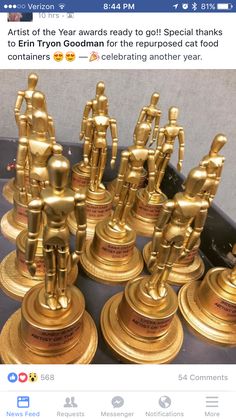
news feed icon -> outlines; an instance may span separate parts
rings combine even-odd
[[[30,404],[30,400],[29,396],[18,396],[17,399],[17,407],[20,408],[29,408]]]

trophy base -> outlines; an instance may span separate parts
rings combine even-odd
[[[78,191],[84,193],[86,193],[90,180],[91,172],[91,168],[89,165],[87,166],[84,165],[83,161],[76,164],[72,167],[72,171],[71,186],[74,191]]]
[[[112,198],[110,193],[106,190],[102,190],[94,192],[88,190],[86,201],[87,226],[86,231],[86,239],[92,239],[94,235],[95,229],[97,224],[110,216],[112,211]],[[68,225],[71,233],[75,236],[77,229],[77,225],[74,213],[71,213],[68,218]]]
[[[168,278],[167,282],[172,285],[176,285],[181,286],[192,281],[195,281],[201,278],[205,270],[205,266],[203,261],[199,253],[196,253],[191,261],[188,265],[179,263],[174,263],[171,271]],[[151,241],[144,246],[143,252],[143,256],[146,266],[150,256],[151,250]],[[151,273],[152,271],[147,268]]]
[[[18,301],[22,301],[26,293],[34,286],[43,282],[40,280],[23,276],[21,272],[17,269],[16,262],[16,253],[17,252],[13,251],[6,256],[3,260],[0,265],[0,286],[4,293],[10,297]],[[71,270],[69,274],[68,281],[69,285],[73,284],[76,280],[78,275],[78,269],[77,265],[74,265]]]
[[[155,363],[162,364],[171,362],[176,356],[180,350],[183,340],[183,331],[180,320],[178,318],[175,314],[170,326],[166,334],[160,337],[152,338],[150,337],[139,339],[127,332],[126,328],[122,327],[119,321],[118,312],[118,308],[123,297],[123,292],[115,295],[106,302],[101,313],[101,327],[104,338],[108,346],[118,359],[124,362],[129,363],[142,364],[144,363],[151,364]]]
[[[167,198],[162,192],[153,194],[152,199],[148,202],[145,195],[146,189],[139,189],[137,192],[135,202],[133,207],[127,219],[127,224],[136,231],[137,234],[146,237],[152,237],[158,216],[162,208],[163,204]]]
[[[76,345],[74,346],[65,353],[60,355],[57,354],[49,356],[45,356],[44,350],[42,354],[34,353],[23,341],[20,334],[21,313],[21,309],[18,309],[8,320],[2,330],[0,337],[0,356],[2,363],[7,364],[89,364],[93,360],[97,347],[97,332],[95,324],[90,315],[85,311],[83,315],[83,333]]]
[[[20,233],[23,230],[27,228],[27,225],[21,225],[15,222],[14,217],[14,213],[13,209],[4,214],[1,220],[1,231],[4,237],[6,238],[10,241],[14,243],[15,243],[17,237]]]
[[[188,325],[190,325],[194,330],[198,336],[201,335],[202,337],[214,342],[229,346],[236,346],[236,326],[235,322],[228,322],[207,312],[201,305],[199,302],[198,295],[199,288],[202,282],[201,280],[196,282],[192,282],[186,285],[180,289],[178,297],[179,303],[179,307],[182,314]]]
[[[127,262],[116,261],[112,264],[106,264],[106,260],[100,261],[96,260],[91,252],[91,248],[92,240],[86,242],[84,251],[80,258],[80,262],[83,269],[88,276],[94,280],[98,282],[103,283],[110,285],[124,284],[137,276],[142,272],[143,268],[143,261],[142,256],[139,250],[135,246],[133,250],[133,255],[131,259]]]
[[[12,178],[4,184],[2,192],[3,197],[10,203],[13,204],[13,196],[16,191],[16,188],[14,184],[15,178]]]

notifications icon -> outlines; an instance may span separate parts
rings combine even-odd
[[[124,399],[120,396],[117,396],[113,397],[111,401],[113,408],[121,408],[124,404]]]

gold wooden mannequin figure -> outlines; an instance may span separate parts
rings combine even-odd
[[[46,302],[50,309],[55,310],[59,307],[67,308],[69,303],[69,299],[67,291],[67,278],[70,254],[69,249],[69,231],[66,222],[68,214],[73,210],[77,221],[76,248],[75,252],[71,255],[72,263],[77,263],[81,254],[86,232],[85,194],[76,194],[66,186],[68,182],[69,166],[68,160],[60,154],[56,154],[48,161],[48,169],[50,181],[50,185],[41,192],[41,198],[32,200],[29,204],[28,211],[29,211],[28,238],[26,249],[26,262],[29,268],[30,273],[34,276],[36,268],[34,261],[37,244],[43,211],[46,215],[47,222],[45,223],[43,235],[43,247],[46,270],[45,284],[46,296]]]
[[[68,274],[71,264],[77,264],[80,256],[85,238],[86,225],[85,198],[83,194],[76,194],[67,187],[69,172],[69,161],[62,156],[58,147],[58,154],[51,157],[48,163],[49,178],[50,184],[42,192],[40,197],[32,200],[29,205],[29,228],[26,254],[29,271],[34,275],[36,267],[34,259],[40,227],[40,221],[43,212],[48,220],[44,228],[43,242],[46,271],[45,284],[36,285],[29,290],[23,299],[22,308],[15,312],[4,326],[0,338],[0,352],[2,362],[7,363],[42,364],[90,363],[94,356],[97,346],[97,334],[96,327],[91,317],[85,310],[85,303],[83,295],[77,287],[68,285]],[[69,248],[69,232],[66,221],[68,213],[73,210],[75,211],[78,228],[76,238],[76,250],[71,255]]]
[[[151,129],[149,124],[145,122],[137,126],[136,137],[136,144],[130,147],[122,153],[121,161],[115,191],[114,201],[115,205],[114,213],[112,216],[97,224],[93,240],[87,241],[85,251],[81,257],[81,264],[88,275],[96,280],[110,284],[127,282],[128,280],[136,277],[141,271],[143,267],[143,262],[139,252],[135,245],[136,234],[134,230],[128,225],[127,218],[134,202],[137,188],[139,184],[143,166],[147,161],[149,170],[148,178],[149,186],[152,191],[155,178],[155,151],[146,147]]]
[[[154,188],[155,172],[155,164],[154,151],[146,148],[146,145],[150,135],[151,129],[148,122],[143,122],[136,126],[136,141],[133,146],[129,147],[127,151],[123,151],[121,157],[121,162],[117,179],[113,203],[115,207],[112,218],[109,224],[112,228],[120,230],[127,229],[127,218],[134,203],[136,194],[145,162],[147,162],[148,168],[148,190],[152,192]]]
[[[80,138],[81,142],[84,138],[83,155],[83,160],[75,164],[72,168],[72,179],[71,184],[73,190],[87,192],[87,188],[89,184],[90,180],[91,168],[91,158],[92,144],[91,139],[85,136],[86,132],[87,123],[90,118],[94,118],[97,114],[98,110],[98,100],[100,96],[104,96],[105,89],[105,85],[103,81],[99,81],[96,86],[96,94],[95,98],[87,102],[84,109],[82,122],[81,127]]]
[[[32,96],[36,88],[38,80],[38,76],[34,73],[30,73],[28,77],[28,88],[24,91],[18,91],[17,97],[15,105],[14,112],[16,123],[19,131],[20,128],[19,125],[20,114],[24,102],[26,104],[25,109],[23,115],[25,115],[27,120],[27,136],[31,135],[30,134],[31,123],[32,115]],[[3,188],[3,196],[11,203],[13,203],[13,195],[16,190],[15,179],[13,178],[5,184]],[[28,160],[27,159],[26,168],[26,180],[28,183],[28,179],[29,173]]]
[[[151,129],[154,121],[154,127],[152,133],[152,137],[150,143],[150,145],[157,140],[157,138],[159,126],[160,121],[161,113],[160,109],[157,108],[157,104],[159,100],[159,93],[154,92],[151,97],[150,103],[148,106],[144,106],[141,111],[134,131],[134,142],[136,142],[136,132],[138,127],[141,123],[145,122],[150,125]]]
[[[157,172],[156,181],[156,190],[160,189],[160,186],[164,176],[167,166],[169,162],[174,149],[174,143],[177,136],[179,143],[179,154],[177,168],[181,172],[184,155],[184,148],[185,144],[184,137],[184,131],[182,127],[177,124],[177,120],[179,111],[177,107],[171,107],[169,110],[169,123],[165,127],[160,129],[158,136],[157,144],[156,157],[156,168]]]
[[[24,91],[18,91],[18,93],[15,105],[15,118],[17,125],[19,124],[21,109],[24,102],[25,102],[26,106],[26,108],[24,114],[26,116],[27,120],[27,125],[28,127],[27,134],[30,135],[30,128],[32,124],[32,97],[34,92],[35,92],[38,80],[38,76],[34,73],[30,73],[28,77],[28,87],[29,88]]]
[[[193,281],[185,285],[181,289],[179,295],[179,306],[182,314],[186,321],[197,333],[214,342],[230,346],[236,346],[236,265],[232,269],[215,267],[209,270],[202,281]],[[232,254],[236,255],[236,245],[233,245]]]
[[[27,153],[29,157],[30,173],[30,192],[33,198],[39,196],[40,190],[46,186],[48,182],[48,177],[47,162],[49,158],[53,153],[53,146],[56,144],[55,139],[55,134],[53,121],[51,116],[48,115],[46,107],[46,103],[44,94],[40,92],[35,92],[32,97],[32,129],[29,139],[27,136],[27,121],[24,116],[20,117],[21,135],[19,142],[17,157],[16,174],[16,183],[19,190],[23,193],[25,192],[25,171],[24,171]]]
[[[109,216],[112,210],[112,199],[111,194],[107,191],[102,183],[102,181],[107,159],[107,132],[109,127],[112,139],[112,151],[111,168],[114,168],[117,152],[117,145],[118,141],[117,136],[117,127],[115,119],[111,119],[108,115],[108,105],[107,98],[102,95],[97,99],[96,108],[96,115],[92,118],[87,119],[85,136],[84,155],[84,166],[88,165],[91,166],[90,181],[87,191],[86,205],[87,211],[87,237],[92,238],[94,234],[96,224]],[[71,233],[75,235],[75,220],[73,214],[69,216],[68,223]]]
[[[117,125],[115,119],[111,119],[108,115],[108,104],[106,96],[99,96],[97,103],[97,114],[93,118],[89,118],[87,121],[85,137],[85,143],[87,141],[91,148],[91,176],[89,188],[92,192],[97,191],[100,189],[105,189],[102,183],[102,180],[106,164],[107,156],[107,139],[106,141],[108,127],[110,129],[112,140],[112,151],[111,168],[114,169],[115,162],[117,155],[117,146],[118,142],[117,133]],[[88,162],[88,155],[86,155],[84,159],[85,164],[89,163]]]
[[[89,118],[90,117],[92,117],[96,116],[97,112],[97,106],[98,100],[100,96],[104,96],[105,90],[105,82],[101,81],[97,83],[96,88],[96,94],[95,98],[87,102],[84,109],[82,122],[81,125],[80,140],[82,140],[85,136],[87,122]]]
[[[154,299],[159,299],[165,296],[166,292],[166,284],[174,263],[178,260],[181,255],[187,255],[198,241],[205,222],[209,205],[205,199],[201,199],[198,195],[206,180],[206,170],[200,167],[191,170],[187,178],[184,191],[176,194],[172,200],[168,200],[164,205],[157,222],[153,236],[150,258],[148,262],[149,269],[153,267],[153,272],[146,286],[149,294]],[[186,241],[190,224],[192,225],[192,229],[191,233]]]
[[[200,163],[200,166],[206,168],[207,174],[207,178],[201,193],[207,199],[208,199],[210,204],[211,204],[217,192],[218,187],[220,182],[222,172],[225,160],[225,157],[220,155],[219,152],[226,143],[228,139],[222,134],[217,134],[214,138],[211,145],[209,153],[205,156],[203,158]]]

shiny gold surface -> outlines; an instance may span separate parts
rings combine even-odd
[[[29,290],[23,299],[21,311],[16,312],[5,325],[0,338],[2,363],[89,363],[93,359],[97,346],[97,335],[96,328],[91,318],[85,311],[85,302],[82,293],[75,287],[68,284],[70,266],[76,266],[84,244],[86,227],[85,196],[79,193],[75,194],[72,190],[68,188],[69,162],[61,153],[61,149],[58,147],[56,156],[51,157],[48,163],[49,186],[42,190],[40,197],[31,200],[28,206],[28,227],[25,254],[25,258],[30,274],[34,277],[36,270],[36,255],[42,217],[44,214],[45,220],[43,235],[43,251],[45,267],[45,284],[37,284]],[[70,255],[69,240],[69,231],[66,223],[68,214],[73,210],[75,211],[78,228],[77,229],[75,251]]]
[[[16,162],[16,186],[19,191],[21,202],[28,203],[29,201],[27,196],[26,183],[26,176],[27,162],[29,162],[29,171],[30,195],[35,198],[39,196],[41,189],[45,187],[48,183],[48,178],[47,163],[50,156],[57,152],[57,147],[55,140],[55,131],[52,117],[48,115],[46,105],[46,100],[43,93],[37,91],[32,94],[32,111],[30,133],[28,129],[28,118],[24,115],[19,116],[19,141]]]
[[[10,180],[5,183],[3,187],[2,194],[7,201],[12,204],[13,204],[13,196],[16,189],[14,182],[15,180],[16,179],[12,178]]]
[[[178,125],[177,120],[179,112],[178,108],[172,106],[169,110],[169,119],[168,123],[164,127],[159,130],[157,141],[157,145],[155,157],[156,163],[156,190],[159,190],[168,164],[170,160],[172,154],[174,150],[175,139],[178,138],[179,143],[179,147],[177,168],[178,172],[182,170],[182,166],[184,155],[185,140],[184,137],[184,131],[182,127]]]
[[[182,315],[190,326],[200,335],[214,342],[231,346],[236,346],[236,296],[235,269],[213,268],[207,272],[203,280],[187,284],[180,290],[179,297],[179,305]]]
[[[167,198],[164,194],[160,192],[149,195],[146,188],[138,189],[136,196],[134,204],[128,217],[127,222],[136,232],[139,235],[147,237],[152,237],[154,230],[158,217],[163,205]]]
[[[94,238],[86,242],[84,251],[81,256],[80,262],[87,275],[96,281],[112,285],[112,284],[125,283],[130,279],[134,278],[139,275],[143,268],[143,261],[141,253],[135,246],[135,240],[136,236],[133,231],[119,232],[115,231],[109,224],[109,219],[108,219],[101,222],[96,226]]]
[[[90,182],[91,170],[91,166],[89,165],[85,165],[83,161],[76,164],[72,167],[71,184],[72,189],[75,191],[79,191],[86,194],[88,186]]]
[[[185,190],[176,194],[172,200],[168,200],[163,206],[158,218],[153,236],[150,255],[147,265],[152,272],[149,283],[147,286],[147,291],[154,299],[158,299],[166,294],[166,283],[168,280],[174,264],[182,257],[187,257],[197,244],[205,222],[209,206],[208,201],[198,195],[202,188],[206,179],[206,170],[200,166],[191,170],[187,178],[185,185]],[[191,231],[188,230],[191,223]],[[171,280],[173,281],[173,274]]]
[[[138,126],[143,123],[149,124],[151,137],[150,145],[152,145],[152,143],[157,141],[158,132],[161,114],[161,110],[157,108],[157,104],[159,100],[159,93],[155,92],[151,95],[150,104],[146,106],[144,106],[140,112],[133,136],[134,143],[136,143],[136,138]]]
[[[104,338],[107,344],[117,358],[125,362],[132,363],[168,363],[177,355],[182,345],[183,339],[183,332],[181,324],[176,314],[178,306],[177,297],[171,287],[167,286],[167,295],[163,298],[156,301],[146,293],[146,287],[149,277],[141,277],[130,281],[126,286],[124,293],[120,293],[115,295],[106,302],[101,313],[101,327]]]
[[[105,118],[101,120],[101,116],[106,116],[101,113],[101,107],[102,99],[99,103],[100,96],[105,101],[107,101],[104,93],[105,91],[105,83],[101,81],[96,84],[96,94],[94,98],[86,103],[83,114],[83,117],[81,125],[80,140],[84,140],[83,153],[83,160],[73,166],[72,171],[72,189],[81,192],[86,193],[88,186],[90,183],[91,172],[92,156],[93,154],[97,154],[99,150],[94,151],[93,148],[95,137],[100,129],[102,130],[100,125],[97,131],[96,125],[93,133],[87,126],[91,126],[91,120],[95,121],[93,118],[100,115],[100,121],[104,126]],[[113,132],[113,135],[116,129],[116,125],[115,120],[113,125],[113,121],[110,126]],[[107,157],[104,156],[100,156],[100,162]],[[99,126],[99,119],[97,119]],[[96,123],[94,121],[94,126]],[[101,131],[101,136],[103,135]]]
[[[4,236],[9,240],[15,243],[16,239],[20,232],[27,228],[28,221],[27,217],[28,209],[27,203],[22,203],[19,196],[18,192],[15,192],[13,198],[14,205],[13,209],[9,211],[2,217],[1,222],[1,231]]]
[[[62,150],[58,147],[56,155],[52,156],[48,163],[48,170],[50,182],[49,186],[41,191],[41,198],[33,199],[28,206],[28,235],[26,245],[25,258],[29,271],[33,277],[36,272],[36,263],[35,258],[41,229],[42,217],[45,217],[43,233],[43,247],[44,261],[46,270],[45,283],[45,297],[48,305],[52,310],[56,310],[58,305],[65,309],[69,303],[69,298],[66,291],[69,268],[77,263],[82,252],[86,231],[85,195],[77,193],[75,194],[71,189],[67,187],[69,171],[69,161],[61,154]],[[70,255],[69,239],[70,237],[67,225],[67,215],[73,211],[77,222],[76,243],[76,250]]]
[[[140,182],[137,189],[142,188],[145,186],[147,176],[147,172],[143,167],[140,179]],[[115,192],[116,184],[117,179],[113,179],[115,180],[110,181],[107,186],[108,191],[111,193],[112,197],[113,197]]]
[[[40,284],[45,277],[37,279],[37,278],[29,276],[25,270],[24,273],[20,272],[18,268],[19,262],[15,250],[6,256],[2,261],[0,265],[0,287],[9,297],[19,301],[21,301],[30,288],[31,288],[40,282]],[[73,265],[68,275],[68,283],[69,285],[73,284],[76,280],[78,275],[78,269],[76,265]],[[25,260],[24,263],[25,266]]]
[[[111,215],[112,209],[112,198],[110,194],[107,190],[101,190],[92,192],[89,188],[87,192],[86,205],[86,212],[87,222],[86,235],[86,239],[92,239],[94,235],[96,225],[101,221],[105,219]],[[76,233],[76,221],[73,213],[68,216],[68,225],[71,233],[74,234]]]
[[[22,309],[14,313],[6,323],[0,336],[0,354],[2,362],[6,364],[63,364],[72,363],[87,364],[91,362],[95,354],[97,346],[97,333],[95,325],[91,317],[84,309],[84,299],[80,291],[75,287],[71,287],[70,291],[71,295],[71,303],[68,310],[60,310],[52,311],[44,306],[44,292],[43,285],[37,285],[29,291],[23,301]]]
[[[171,271],[168,278],[167,282],[172,285],[183,285],[188,282],[194,280],[198,280],[204,273],[205,268],[204,263],[201,257],[198,252],[198,244],[195,248],[190,251],[188,255],[181,258],[176,262],[174,263]],[[149,259],[151,254],[151,241],[144,246],[143,251],[143,256],[145,264],[147,265]],[[152,272],[153,268],[149,269],[149,271]]]

